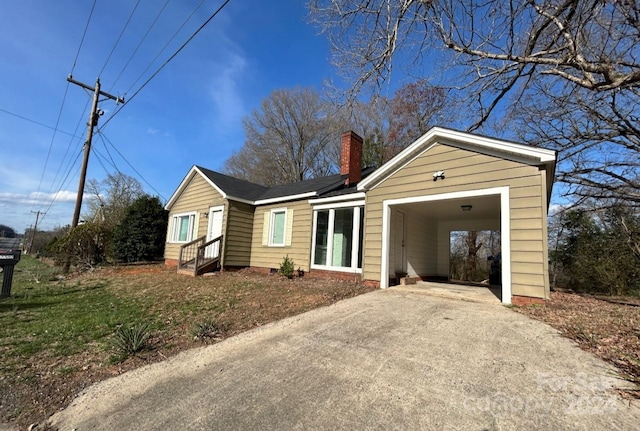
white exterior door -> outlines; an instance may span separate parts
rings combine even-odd
[[[207,241],[209,241],[220,236],[222,233],[222,227],[224,206],[218,206],[216,207],[211,207],[209,211],[208,222]],[[206,248],[205,253],[205,257],[210,258],[218,257],[220,250],[220,242],[216,242]]]

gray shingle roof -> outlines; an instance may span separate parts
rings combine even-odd
[[[258,199],[268,188],[260,185],[226,175],[204,168],[200,166],[196,166],[199,170],[228,195],[235,197],[253,201]]]
[[[336,174],[289,184],[276,186],[269,188],[213,171],[199,166],[195,166],[228,196],[253,201],[282,198],[315,192],[317,196],[329,196],[356,193],[357,191],[355,187],[344,187],[344,183],[348,175]],[[364,178],[376,169],[369,167],[362,170],[362,178]]]
[[[267,190],[260,196],[258,200],[269,199],[302,194],[312,192],[316,192],[319,194],[326,190],[332,190],[344,183],[346,176],[337,174],[328,176],[284,185],[275,186]]]

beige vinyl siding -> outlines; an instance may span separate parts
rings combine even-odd
[[[286,255],[294,261],[296,269],[300,268],[309,272],[312,229],[312,208],[305,199],[304,201],[287,202],[257,207],[254,214],[250,266],[255,267],[278,268]],[[286,208],[288,212],[287,217],[291,216],[289,212],[293,209],[293,220],[288,220],[287,225],[293,227],[285,232],[289,245],[281,246],[273,246],[263,245],[264,228],[269,229],[269,217],[264,214],[278,208]]]
[[[188,212],[196,212],[194,239],[207,234],[208,220],[202,213],[208,213],[210,207],[224,205],[225,207],[223,218],[222,232],[226,232],[227,214],[227,201],[199,174],[196,172],[183,191],[172,206],[169,215],[169,223],[167,235],[167,241],[165,245],[165,259],[178,259],[180,247],[183,243],[173,243],[169,242],[173,215]]]
[[[379,280],[381,271],[382,221],[382,204],[384,200],[408,197],[424,196],[506,186],[510,188],[511,245],[512,285],[512,294],[542,297],[548,297],[548,279],[546,233],[546,180],[545,171],[528,165],[439,144],[435,145],[407,163],[366,193],[365,242],[363,275],[365,279]],[[440,169],[445,171],[446,179],[434,182],[432,174]]]
[[[437,230],[435,221],[426,218],[418,212],[409,210],[405,210],[406,216],[405,220],[407,225],[406,246],[407,273],[410,277],[434,274],[436,272],[437,260],[437,250],[435,246],[437,239]]]
[[[230,200],[228,203],[228,219],[225,243],[224,266],[250,266],[251,243],[253,232],[254,207],[251,205]]]

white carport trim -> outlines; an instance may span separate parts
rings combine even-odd
[[[384,200],[383,205],[381,262],[380,288],[388,288],[389,272],[389,254],[390,234],[391,208],[398,205],[474,197],[493,195],[500,195],[501,215],[500,225],[501,231],[502,269],[502,303],[506,305],[511,304],[512,289],[511,282],[510,221],[509,186],[499,187],[431,195]]]

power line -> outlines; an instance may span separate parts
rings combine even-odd
[[[152,185],[142,175],[124,156],[110,140],[106,136],[102,131],[97,132],[102,140],[106,140],[118,154],[127,164],[138,176],[145,183],[161,198],[166,201],[166,198]],[[106,148],[106,143],[105,146]]]
[[[63,167],[71,149],[72,145],[76,139],[82,139],[81,137],[77,136],[70,139],[64,154],[57,169],[53,179],[47,192],[50,193],[58,179],[60,172]],[[90,100],[88,98],[83,109],[81,115],[75,128],[73,133],[76,134],[82,122],[85,113],[89,104]],[[73,162],[71,158],[69,158],[69,163]]]
[[[72,165],[70,166],[64,179],[61,181],[60,186],[57,191],[53,194],[50,202],[45,211],[43,211],[44,215],[48,214],[53,205],[57,199],[59,194],[72,178],[69,177],[74,167],[77,163],[79,159],[82,152],[79,151]],[[43,215],[41,222],[45,219]]]
[[[7,110],[0,107],[0,112],[3,112],[7,114],[21,119],[38,125],[51,130],[76,138],[78,138],[78,136],[68,132],[61,130],[57,129],[57,128],[29,118],[24,116]]]
[[[191,18],[197,11],[201,7],[205,0],[201,0],[200,2],[187,17],[183,22],[173,34],[167,41],[164,46],[160,49],[151,61],[143,71],[139,75],[136,79],[126,91],[126,93],[129,93],[142,77],[151,67],[158,58],[165,50],[168,46],[175,38],[184,27]]]
[[[110,174],[110,172],[104,164],[101,158],[105,157],[99,152],[95,146],[92,146],[91,149],[99,163],[102,167],[106,174]],[[117,168],[114,165],[114,167],[118,173],[119,172]]]
[[[183,50],[200,31],[204,29],[209,22],[219,14],[223,9],[231,0],[225,0],[221,6],[216,9],[213,13],[191,36],[163,63],[142,85],[132,96],[128,97],[128,102],[130,102],[159,72]],[[113,118],[121,111],[124,105],[116,110],[103,124],[100,129],[103,129],[110,121]]]
[[[157,14],[145,33],[120,72],[114,81],[109,91],[110,93],[130,63],[135,56],[141,46],[146,39],[148,35],[153,28],[166,7],[169,4],[170,0],[166,0],[166,1]]]
[[[104,71],[109,61],[120,41],[130,22],[136,10],[139,5],[141,0],[138,0],[135,5],[128,18],[113,47],[104,64],[98,76],[100,77]]]
[[[94,0],[93,4],[90,11],[89,16],[86,23],[81,40],[75,57],[70,74],[72,75],[76,66],[77,61],[82,47],[84,42],[91,19],[97,2],[97,0]]]
[[[198,33],[202,31],[224,8],[231,0],[225,0],[213,13],[161,66],[153,73],[129,99],[129,101],[139,93],[165,67],[192,41]],[[98,131],[100,138],[106,140],[134,172],[160,197],[164,200],[167,199],[142,176],[138,170],[134,167],[102,132],[102,130],[106,125],[124,106],[115,109],[115,112],[109,117]],[[58,195],[68,181],[69,176],[80,156],[79,152],[76,158],[61,183],[59,189],[55,192],[49,205],[44,213],[46,214],[55,202]],[[102,74],[118,44],[141,0],[138,0],[108,57],[100,73]],[[75,67],[97,0],[94,0],[78,51],[72,67],[72,72]],[[170,42],[174,38],[204,1],[202,0],[192,13],[144,71],[144,74]],[[18,115],[0,108],[4,112],[35,123],[48,128],[56,129],[33,120]],[[77,136],[65,132],[61,132],[75,137]],[[108,149],[105,143],[105,149]],[[135,82],[140,79],[141,75]]]
[[[55,125],[46,157],[44,165],[37,188],[36,194],[39,194],[41,190],[42,184],[48,165],[56,136],[67,96],[69,88],[69,83],[67,82]],[[88,17],[74,61],[72,65],[71,74],[75,68],[82,46],[84,42],[91,19],[97,0],[94,1]],[[35,205],[35,201],[32,207],[32,211]],[[36,220],[36,226],[37,224],[37,218]]]
[[[98,158],[102,157],[101,158],[107,163],[114,168],[116,172],[122,175],[123,174],[117,166],[114,160],[109,151],[105,141],[101,136],[102,143],[104,148],[109,156],[108,160],[98,149],[97,146],[93,146],[92,149],[95,153]],[[106,173],[108,174],[110,173],[104,164],[99,160]]]
[[[103,138],[102,141],[102,142],[105,149],[114,168],[119,171],[117,167],[114,159],[110,152],[108,147],[105,142]]]
[[[58,127],[61,117],[66,99],[68,93],[69,85],[67,82],[64,93],[60,108],[58,114],[48,150],[45,160],[44,166],[41,174],[36,193],[40,192],[42,184],[51,154]],[[34,206],[33,204],[31,209],[32,211]],[[36,224],[37,226],[37,219]]]

